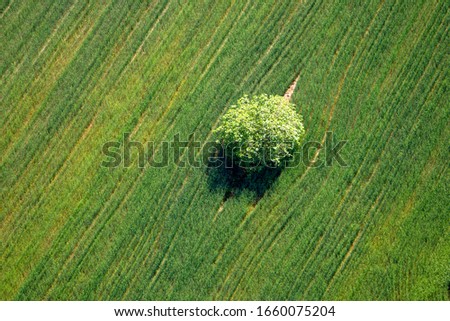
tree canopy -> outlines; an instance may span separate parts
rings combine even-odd
[[[282,165],[283,161],[292,157],[295,149],[301,144],[305,133],[302,116],[296,111],[295,106],[282,96],[261,94],[250,98],[246,95],[239,99],[236,105],[231,106],[221,119],[221,124],[215,131],[218,135],[228,157],[232,157],[233,161],[237,160],[246,167],[256,169],[264,167],[277,167]]]

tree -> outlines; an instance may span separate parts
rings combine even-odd
[[[242,167],[258,170],[264,167],[278,167],[282,165],[284,160],[291,158],[295,149],[300,145],[305,133],[302,116],[296,112],[295,106],[282,96],[261,94],[250,98],[246,95],[239,99],[236,105],[231,106],[221,119],[221,125],[214,131],[218,135],[226,156],[234,161],[238,160]]]

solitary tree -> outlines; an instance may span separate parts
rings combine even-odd
[[[296,112],[295,106],[282,96],[270,96],[264,94],[250,98],[246,96],[239,99],[236,105],[232,105],[223,117],[220,125],[215,131],[219,136],[226,155],[234,161],[238,160],[243,167],[259,170],[265,167],[279,167],[286,160],[293,156],[293,151],[300,145],[305,133],[301,115]]]

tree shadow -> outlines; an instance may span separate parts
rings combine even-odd
[[[224,190],[225,193],[223,201],[224,201],[233,196],[241,194],[244,191],[249,191],[254,194],[254,199],[253,203],[255,204],[263,197],[267,190],[269,190],[273,184],[281,174],[281,168],[276,168],[264,167],[257,171],[252,171],[246,168],[240,166],[225,156],[224,152],[221,148],[215,155],[211,155],[210,159],[207,163],[208,165],[206,171],[208,179],[208,184],[211,190]],[[214,162],[210,160],[214,158]]]

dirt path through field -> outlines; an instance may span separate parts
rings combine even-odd
[[[286,98],[289,102],[292,98],[292,96],[296,87],[297,83],[299,79],[300,75],[298,75],[291,85],[289,87],[286,92],[285,91],[284,98]]]

